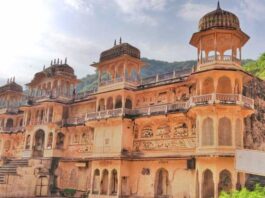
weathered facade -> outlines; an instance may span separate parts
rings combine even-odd
[[[199,31],[192,35],[190,44],[198,49],[198,64],[190,71],[173,72],[142,79],[141,70],[145,65],[140,58],[140,51],[127,43],[121,43],[101,53],[99,62],[92,65],[98,69],[98,89],[84,93],[76,93],[75,88],[78,82],[73,69],[67,63],[57,60],[52,61],[51,66],[36,74],[28,85],[29,91],[26,102],[21,87],[12,80],[0,89],[0,103],[2,107],[0,117],[1,131],[0,135],[1,141],[0,148],[2,163],[0,170],[0,196],[14,197],[23,196],[43,196],[55,194],[64,189],[77,189],[76,197],[89,191],[89,197],[169,197],[204,198],[217,197],[222,190],[228,191],[243,186],[245,181],[244,174],[236,172],[234,160],[235,150],[244,146],[245,118],[254,114],[254,100],[244,93],[245,88],[253,78],[241,68],[241,50],[249,38],[240,28],[239,21],[235,15],[221,9],[219,5],[216,10],[206,15],[200,20]]]

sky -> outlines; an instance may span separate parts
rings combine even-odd
[[[22,0],[0,0],[0,31],[0,84],[6,83],[7,79],[15,76],[17,82],[23,85],[29,82],[33,77],[35,73],[41,71],[44,65],[48,67],[52,59],[68,59],[68,64],[74,68],[79,79],[95,71],[89,64],[98,61],[101,52],[112,47],[115,39],[122,37],[123,42],[128,42],[141,50],[141,56],[153,59],[162,60],[171,62],[196,59],[196,49],[188,44],[193,33],[198,31],[198,21],[206,13],[216,9],[217,0]],[[249,58],[256,59],[265,49],[265,13],[265,0],[220,0],[221,8],[232,12],[239,17],[242,30],[252,37],[243,49],[243,58]]]

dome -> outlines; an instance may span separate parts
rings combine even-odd
[[[217,9],[207,14],[200,19],[199,26],[199,31],[203,31],[215,28],[228,29],[232,29],[239,30],[240,28],[240,23],[238,18],[236,15],[232,13],[221,9],[220,6],[220,5],[218,1]]]
[[[121,43],[118,45],[116,45],[110,49],[107,50],[102,52],[100,55],[100,62],[103,61],[112,60],[110,59],[116,58],[120,56],[125,55],[125,54],[135,58],[140,59],[140,50],[133,46],[127,43]]]

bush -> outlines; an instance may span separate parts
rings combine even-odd
[[[261,187],[261,186],[257,184],[254,189],[253,191],[250,191],[246,188],[241,189],[243,190],[238,191],[234,191],[230,193],[222,192],[220,196],[220,198],[264,198],[265,196],[265,187]]]
[[[74,197],[74,196],[76,192],[76,190],[74,189],[64,189],[62,193],[64,195],[62,196],[69,197]]]

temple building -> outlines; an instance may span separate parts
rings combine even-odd
[[[197,65],[190,70],[175,71],[146,78],[141,77],[142,68],[147,66],[141,59],[141,51],[128,43],[119,43],[100,54],[99,62],[92,64],[98,71],[98,88],[78,94],[75,88],[79,82],[73,68],[66,61],[54,60],[50,66],[35,74],[31,82],[27,83],[28,91],[27,95],[13,79],[0,88],[0,153],[1,157],[0,176],[0,197],[21,197],[57,195],[65,189],[75,189],[77,198],[89,193],[89,197],[134,197],[217,198],[221,191],[227,191],[244,187],[246,179],[245,174],[235,171],[235,150],[244,148],[245,118],[255,113],[254,100],[246,94],[247,84],[253,79],[252,75],[244,71],[241,65],[242,48],[250,38],[241,29],[237,16],[220,8],[219,3],[217,9],[207,14],[200,19],[198,32],[192,35],[190,42],[197,50]]]

